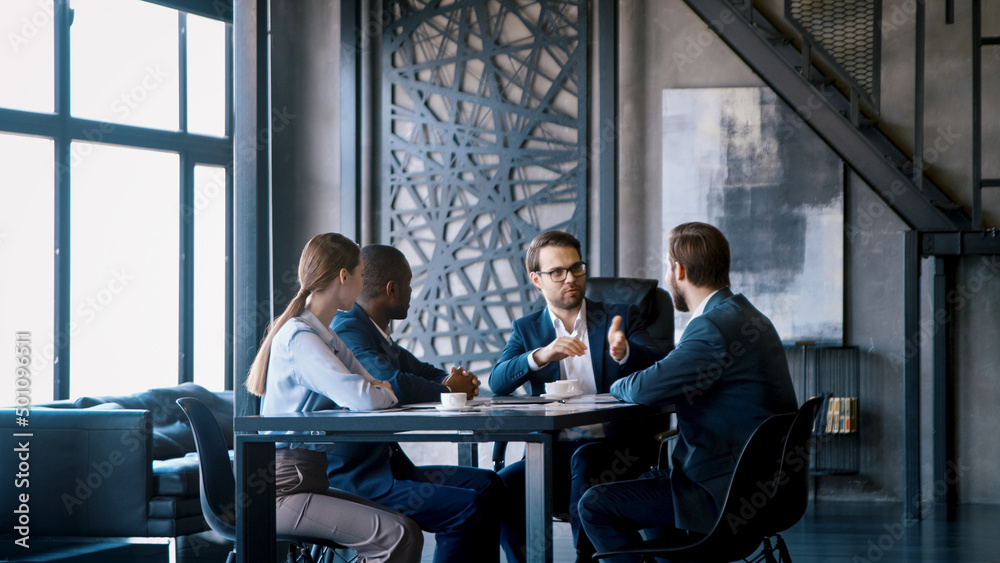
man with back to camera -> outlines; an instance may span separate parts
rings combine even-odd
[[[797,404],[782,343],[772,323],[741,294],[734,294],[729,288],[730,251],[727,239],[716,227],[703,223],[686,223],[673,228],[668,237],[667,282],[676,310],[686,313],[695,304],[693,314],[675,350],[654,365],[620,380],[611,385],[611,394],[627,402],[675,406],[679,432],[672,456],[672,472],[653,471],[635,480],[596,486],[583,495],[578,507],[583,526],[599,552],[636,545],[642,540],[638,530],[675,528],[707,534],[718,519],[739,454],[755,428],[769,416],[795,411]],[[617,563],[640,561],[637,556],[618,556],[607,560]]]
[[[531,395],[541,395],[546,382],[576,378],[581,391],[587,394],[606,393],[613,382],[626,375],[648,367],[663,356],[649,336],[635,306],[601,303],[585,299],[586,263],[582,261],[579,241],[567,232],[551,231],[539,235],[530,243],[526,256],[526,267],[532,282],[545,298],[546,308],[516,320],[509,340],[490,376],[490,387],[496,395],[508,395],[524,384]],[[618,479],[632,479],[648,468],[656,446],[651,436],[653,428],[631,433],[597,426],[562,432],[553,446],[553,505],[557,511],[568,510],[579,561],[588,561],[594,549],[581,531],[576,511],[577,500],[590,484],[614,474]],[[511,526],[504,529],[505,546],[521,544],[522,549],[507,550],[508,561],[524,560],[524,461],[519,461],[499,471],[511,493],[507,519]],[[595,454],[587,457],[574,456],[575,451],[585,445]]]
[[[499,557],[498,543],[505,488],[499,477],[490,470],[457,466],[415,466],[397,444],[342,443],[327,454],[330,486],[362,496],[408,516],[426,530],[436,534],[435,562],[456,561],[497,561]],[[393,246],[367,245],[361,251],[364,266],[363,289],[351,311],[338,313],[331,324],[332,329],[373,377],[390,383],[401,404],[438,401],[442,392],[464,392],[470,399],[478,394],[479,380],[461,367],[453,368],[450,374],[420,360],[390,338],[390,320],[406,318],[410,303],[412,271],[404,255]]]

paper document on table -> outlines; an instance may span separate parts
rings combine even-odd
[[[566,403],[576,403],[599,404],[618,403],[622,401],[608,393],[601,393],[603,394],[589,395],[582,395],[565,399]]]
[[[347,412],[354,414],[371,413],[376,414],[396,412],[405,411],[410,409],[411,407],[407,405],[403,405],[405,406],[400,406],[382,409],[368,410],[348,410]]]
[[[407,408],[414,409],[436,409],[440,407],[441,403],[439,402],[425,402],[423,403],[415,403],[406,405]],[[475,407],[478,406],[486,406],[489,402],[489,398],[478,398],[467,401],[466,405]]]

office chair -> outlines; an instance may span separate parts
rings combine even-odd
[[[646,324],[648,333],[664,356],[674,348],[674,312],[671,296],[667,291],[659,287],[657,280],[636,278],[593,277],[586,280],[586,297],[594,301],[609,303],[636,305],[642,318]]]
[[[646,324],[648,334],[664,356],[674,348],[674,320],[672,300],[668,292],[658,286],[658,281],[651,279],[633,278],[587,277],[585,295],[592,300],[605,303],[636,305],[640,312],[641,317]],[[495,472],[504,468],[505,462],[507,442],[495,442],[492,458]],[[676,433],[676,429],[669,429],[659,434],[654,438],[664,444]]]
[[[212,529],[230,541],[236,541],[235,517],[236,501],[236,483],[226,444],[220,427],[209,409],[195,398],[185,397],[176,400],[188,419],[194,435],[196,448],[199,458],[200,480],[200,497],[203,514]],[[326,561],[331,560],[334,550],[344,548],[326,538],[278,535],[278,541],[290,542],[288,563],[295,563],[296,559],[310,563],[319,557]],[[227,558],[227,563],[233,563],[236,554],[235,546]],[[305,544],[311,544],[318,549],[306,549]]]
[[[751,436],[740,455],[721,514],[713,529],[705,535],[680,531],[667,537],[648,540],[631,548],[597,553],[593,558],[598,559],[624,554],[712,563],[720,563],[740,560],[791,563],[791,557],[780,534],[800,520],[808,504],[809,443],[816,414],[822,398],[817,397],[806,401],[796,412],[773,416],[761,423]],[[748,499],[752,502],[748,510]]]

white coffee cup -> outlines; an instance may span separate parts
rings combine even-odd
[[[442,406],[446,408],[461,408],[466,406],[467,402],[467,397],[466,393],[441,393],[440,396]]]
[[[561,397],[569,396],[575,394],[578,388],[578,380],[574,379],[569,380],[559,380],[551,382],[547,382],[545,385],[546,394]]]

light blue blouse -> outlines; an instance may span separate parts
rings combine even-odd
[[[313,313],[305,309],[302,314],[289,320],[281,327],[272,340],[269,360],[265,395],[262,399],[261,416],[267,416],[295,412],[308,412],[341,408],[356,410],[378,410],[394,406],[398,401],[391,389],[374,385],[378,381],[370,375],[336,334],[321,323]],[[322,450],[322,444],[309,444],[309,449]],[[288,447],[287,443],[278,443],[277,447]]]

